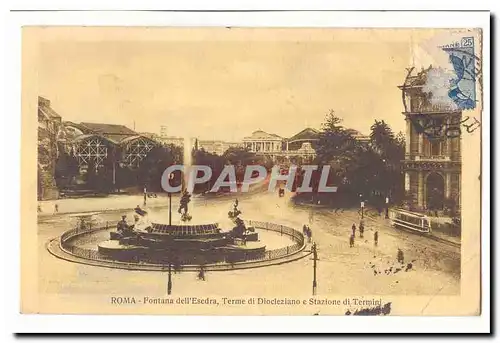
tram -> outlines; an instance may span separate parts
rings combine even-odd
[[[391,223],[395,228],[407,229],[423,233],[431,233],[431,226],[430,221],[428,217],[422,214],[412,212],[402,209],[397,208],[395,209],[390,209],[389,212]]]

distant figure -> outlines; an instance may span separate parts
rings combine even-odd
[[[353,223],[351,230],[352,228],[352,236],[355,236],[356,229],[356,225],[354,224]]]
[[[55,203],[54,208],[54,214],[58,213],[59,209],[59,207],[57,203]]]
[[[280,187],[279,190],[279,197],[283,197],[285,192],[285,190],[284,189]]]
[[[205,271],[203,266],[201,267],[200,268],[198,275],[198,279],[201,280],[205,281]]]
[[[311,243],[312,239],[312,231],[309,226],[307,226],[307,230],[308,242]]]
[[[304,223],[303,228],[303,235],[306,236],[307,234],[307,227]]]
[[[374,236],[374,243],[376,247],[378,244],[378,231],[375,231]]]
[[[145,185],[144,187],[144,191],[143,200],[144,198],[143,202],[143,206],[146,206],[147,196],[147,189]]]
[[[404,255],[403,251],[399,248],[398,247],[397,258],[398,262],[402,264],[404,263]]]
[[[180,273],[182,269],[182,265],[179,259],[177,257],[174,261],[173,266],[174,274]]]
[[[363,238],[364,230],[364,225],[362,221],[359,226],[360,238]]]
[[[39,203],[37,206],[37,212],[40,213],[42,212],[41,206]]]
[[[354,247],[354,243],[355,239],[354,235],[351,235],[349,240],[350,248]]]

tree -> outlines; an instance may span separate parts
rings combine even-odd
[[[394,143],[395,139],[394,134],[391,128],[386,124],[384,120],[379,121],[375,119],[375,123],[371,126],[370,141],[372,148],[374,149],[385,158],[386,157],[391,145]]]
[[[208,166],[212,171],[211,177],[208,181],[203,184],[196,184],[194,190],[195,192],[200,191],[207,191],[211,188],[222,171],[224,167],[224,158],[215,154],[207,152],[202,148],[202,149],[196,151],[193,157],[193,163],[197,165]]]
[[[75,156],[69,153],[61,146],[59,148],[59,155],[56,161],[55,168],[55,173],[54,173],[56,185],[60,189],[67,187],[70,185],[73,178],[79,175],[79,169],[78,162]]]
[[[225,151],[223,155],[224,159],[232,164],[238,165],[238,164],[242,165],[246,165],[254,163],[257,159],[255,154],[249,151],[248,149],[239,147],[231,147]]]
[[[157,146],[150,150],[148,154],[141,162],[137,171],[138,180],[136,185],[142,188],[145,184],[150,191],[161,191],[161,178],[166,168],[171,165],[178,164],[182,159],[182,153],[179,147],[172,145],[166,146]]]
[[[375,123],[371,126],[370,141],[370,147],[378,157],[380,161],[374,162],[371,168],[376,176],[372,182],[371,188],[384,196],[390,196],[397,201],[402,201],[405,199],[404,188],[404,177],[401,170],[404,157],[404,153],[405,141],[404,136],[401,132],[395,135],[389,125],[383,120],[379,121],[375,119]]]
[[[332,162],[337,162],[348,159],[350,158],[355,148],[356,143],[352,136],[346,131],[344,127],[340,125],[342,123],[342,119],[336,116],[334,111],[330,110],[325,119],[325,121],[322,126],[322,130],[316,150],[317,156],[317,161],[322,164],[329,164]]]

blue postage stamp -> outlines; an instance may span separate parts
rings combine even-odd
[[[474,37],[463,37],[460,42],[456,42],[441,47],[449,56],[449,60],[453,67],[455,77],[450,80],[450,87],[448,93],[448,95],[453,102],[462,110],[473,109],[476,107],[476,78],[478,71],[476,68],[476,63],[479,59],[474,53]]]

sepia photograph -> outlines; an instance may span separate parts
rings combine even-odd
[[[481,314],[481,140],[483,108],[483,32],[481,28],[325,28],[24,26],[22,30],[21,310],[24,314],[305,315],[372,316],[477,316]]]

